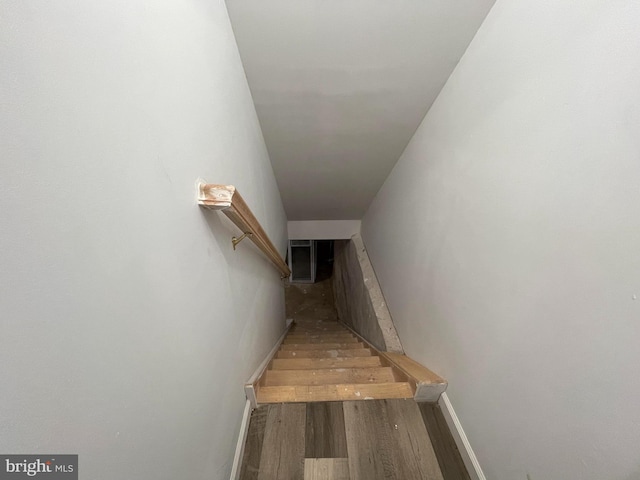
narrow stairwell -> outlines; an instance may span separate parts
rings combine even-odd
[[[463,461],[436,402],[446,387],[446,381],[403,354],[379,351],[348,327],[339,322],[333,299],[331,280],[327,279],[311,285],[286,285],[287,317],[293,319],[292,326],[261,372],[257,372],[246,386],[253,409],[237,479],[244,480],[470,480]]]
[[[283,343],[256,386],[257,403],[308,402],[381,399],[400,398],[413,398],[415,391],[405,374],[391,364],[387,359],[380,356],[379,352],[358,338],[336,321],[304,320],[295,322]]]

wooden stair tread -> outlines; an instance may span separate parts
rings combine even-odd
[[[360,348],[356,349],[340,349],[318,350],[281,350],[276,353],[276,358],[327,358],[350,357],[363,357],[372,356],[371,350],[367,348]]]
[[[383,357],[387,358],[401,368],[418,383],[438,383],[436,384],[447,383],[444,379],[409,357],[403,354],[388,352],[382,352]]]
[[[291,329],[290,335],[297,336],[313,336],[336,335],[351,335],[350,331],[343,329],[328,329],[330,330],[322,329]]]
[[[305,358],[273,359],[269,368],[273,370],[289,370],[298,369],[305,370],[312,369],[335,368],[364,368],[382,366],[380,358],[376,356],[370,356],[366,357],[353,357],[331,358]]]
[[[283,344],[294,343],[356,343],[360,341],[357,338],[350,334],[344,334],[342,335],[288,335],[284,340]]]
[[[405,398],[413,398],[414,393],[408,382],[396,382],[392,383],[350,384],[316,385],[276,386],[260,386],[257,393],[258,403],[306,402],[363,400],[374,399]]]
[[[391,367],[370,367],[368,368],[319,369],[297,370],[271,370],[266,372],[264,386],[303,385],[339,384],[392,383],[395,381]]]
[[[366,348],[363,344],[359,342],[353,343],[298,343],[282,344],[280,350],[333,350],[356,349],[362,349]]]

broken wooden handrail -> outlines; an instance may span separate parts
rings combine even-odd
[[[281,279],[290,276],[290,269],[273,244],[260,224],[236,189],[233,185],[226,185],[198,183],[198,204],[202,207],[215,210],[221,210],[236,226],[242,230],[243,235],[239,238],[233,237],[232,241],[234,249],[241,240],[247,237],[266,255],[281,273]]]

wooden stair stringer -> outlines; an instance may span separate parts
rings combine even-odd
[[[433,403],[437,402],[448,386],[448,382],[444,379],[421,364],[404,354],[379,351],[364,338],[356,332],[350,326],[340,323],[347,329],[362,343],[377,353],[380,358],[383,365],[391,367],[398,378],[404,379],[411,384],[414,391],[414,400],[417,402],[426,402]]]

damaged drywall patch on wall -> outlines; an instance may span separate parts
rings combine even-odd
[[[402,353],[403,349],[380,287],[360,235],[356,234],[348,241],[335,241],[334,278],[334,294],[339,318],[362,336],[379,350]]]

